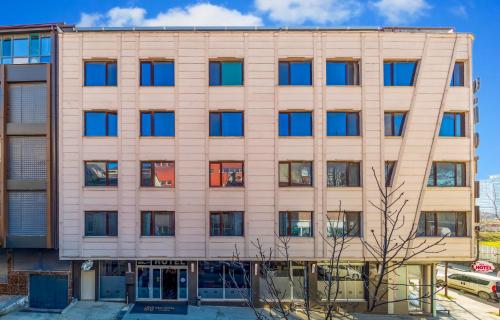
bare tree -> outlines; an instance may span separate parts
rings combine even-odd
[[[491,186],[491,192],[488,191],[490,190],[486,190],[486,196],[490,202],[494,211],[494,212],[496,219],[500,219],[499,214],[498,206],[497,193],[497,184],[495,184],[495,181],[492,181]]]
[[[380,195],[380,205],[370,201],[370,205],[377,209],[381,218],[381,231],[379,235],[372,229],[367,237],[362,238],[362,244],[371,259],[376,265],[376,271],[368,277],[367,288],[369,295],[367,309],[370,313],[380,306],[395,302],[414,300],[425,301],[436,293],[428,290],[411,298],[391,299],[387,296],[390,290],[398,290],[398,285],[390,282],[388,278],[406,265],[410,263],[413,258],[423,254],[435,254],[445,251],[444,246],[447,233],[430,242],[426,239],[417,241],[418,222],[408,221],[405,217],[405,210],[408,200],[404,199],[405,193],[401,191],[404,182],[389,190],[388,186],[382,186],[372,166],[372,171],[376,181]],[[411,224],[408,230],[404,230],[408,227],[407,223]],[[408,287],[408,283],[403,286]]]

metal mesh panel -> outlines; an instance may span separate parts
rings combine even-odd
[[[47,123],[47,84],[17,84],[9,86],[8,100],[8,122],[13,123],[33,124],[40,123]]]
[[[9,137],[8,140],[8,178],[18,180],[45,180],[47,176],[46,149],[46,137]]]
[[[13,192],[8,192],[8,234],[12,236],[14,235],[31,236],[41,236],[46,235],[46,221],[47,197],[45,192],[11,191]]]

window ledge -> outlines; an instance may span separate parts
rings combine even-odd
[[[389,139],[402,139],[403,137],[403,135],[399,136],[384,136],[384,138]]]
[[[81,239],[85,240],[98,239],[100,240],[107,239],[115,241],[118,241],[118,235],[116,236],[85,236],[85,235],[81,237],[83,238]]]
[[[313,136],[278,136],[279,139],[302,139],[306,138],[307,139],[311,139],[311,140],[315,137]]]
[[[148,240],[163,239],[175,239],[175,235],[171,235],[173,236],[139,236],[139,239],[142,241]]]
[[[118,191],[119,187],[117,186],[84,186],[81,188],[85,191]]]
[[[231,239],[238,240],[243,240],[245,237],[245,235],[240,235],[242,236],[209,236],[209,240],[211,241],[222,240],[226,241]]]
[[[331,85],[325,84],[325,87],[343,88],[343,87],[352,88],[360,88],[363,86],[361,85]]]
[[[361,186],[351,186],[353,187],[347,186],[327,186],[327,189],[330,190],[358,190],[360,191],[364,188]]]
[[[246,86],[243,84],[241,85],[208,85],[209,88],[229,88],[227,87],[232,88],[243,88]]]
[[[114,140],[112,139],[117,139],[120,137],[118,136],[88,136],[82,135],[82,138],[91,140],[102,139],[109,139]]]
[[[348,135],[344,136],[340,136],[342,135],[336,136],[328,136],[327,134],[326,138],[329,139],[336,139],[334,138],[341,139],[361,139],[362,137],[361,135],[355,136],[346,136]]]
[[[434,190],[451,191],[467,191],[472,187],[467,186],[453,187],[445,186],[441,187],[437,186],[427,186],[426,188],[430,190]]]
[[[469,236],[447,236],[443,239],[468,239],[472,240],[472,236],[468,235]],[[433,239],[439,239],[443,237],[444,236],[416,236],[416,239],[423,239],[425,240],[426,238]]]
[[[175,139],[175,136],[139,136],[140,139],[166,139],[171,140]]]
[[[208,136],[209,139],[240,139],[242,140],[246,137],[244,136]]]
[[[139,191],[168,191],[172,192],[175,191],[175,187],[166,188],[160,187],[150,187],[140,186],[139,189]]]
[[[239,187],[209,187],[209,190],[212,191],[243,191],[245,190],[245,186],[240,186],[242,187],[237,186]]]

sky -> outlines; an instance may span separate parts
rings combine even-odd
[[[0,13],[0,25],[7,25],[52,22],[63,22],[85,26],[163,26],[167,25],[230,26],[254,25],[265,26],[426,26],[455,27],[457,31],[474,33],[475,38],[473,52],[473,78],[481,78],[481,87],[478,93],[480,113],[480,122],[477,127],[480,137],[478,172],[478,179],[483,179],[494,174],[500,174],[500,125],[496,123],[500,118],[500,15],[500,0],[249,0],[245,1],[237,0],[186,1],[176,0],[124,0],[120,1],[104,0],[23,0],[21,5],[15,1],[2,1],[2,9]]]

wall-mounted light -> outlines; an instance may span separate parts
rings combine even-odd
[[[191,262],[191,273],[193,273],[194,272],[195,264],[194,262]]]
[[[316,265],[314,262],[312,265],[312,273],[314,274],[316,271]]]
[[[257,276],[258,274],[258,265],[259,267],[258,263],[255,263],[254,266],[254,275]]]

